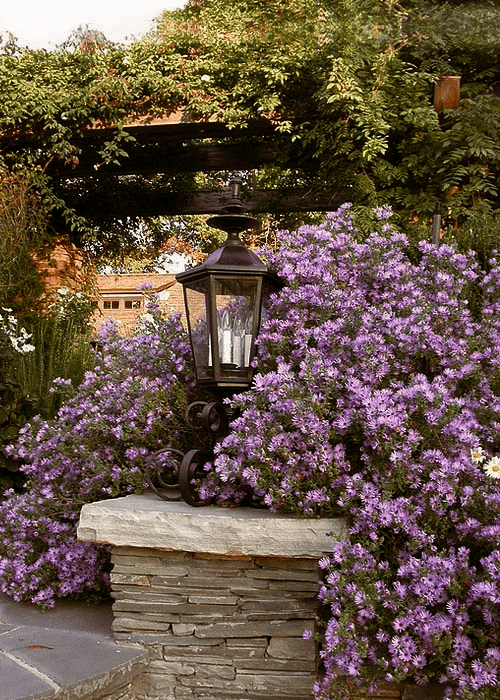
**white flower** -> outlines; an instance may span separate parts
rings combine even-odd
[[[500,458],[495,456],[490,459],[483,467],[484,470],[489,477],[496,479],[500,479]]]
[[[28,342],[31,337],[30,333],[19,337],[11,337],[10,340],[12,348],[17,352],[21,354],[26,354],[35,350],[35,346]]]
[[[211,79],[209,75],[207,74],[203,74],[200,79],[204,82],[209,82]]]
[[[14,351],[21,354],[25,354],[36,349],[29,341],[31,340],[31,334],[27,332],[25,328],[21,328],[18,332],[18,320],[13,316],[9,315],[4,318],[0,313],[0,328],[5,335],[5,338],[9,341],[11,346]],[[11,311],[8,309],[2,307],[4,311]]]
[[[471,449],[470,453],[472,461],[477,464],[482,463],[485,459],[486,458],[482,448],[481,447],[477,447],[473,449]]]

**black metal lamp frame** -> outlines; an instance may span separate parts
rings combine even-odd
[[[208,220],[208,225],[226,232],[227,241],[200,265],[178,274],[176,278],[183,286],[188,326],[198,386],[203,386],[219,395],[221,400],[207,403],[198,401],[191,404],[186,411],[186,422],[195,431],[201,430],[220,437],[227,435],[231,414],[230,408],[222,399],[249,388],[252,380],[252,361],[254,353],[254,341],[260,326],[263,298],[279,284],[277,279],[255,253],[246,248],[240,238],[241,233],[256,226],[258,221],[244,214],[240,199],[240,180],[233,180],[231,184],[231,200],[222,213]],[[198,494],[198,487],[211,456],[204,450],[194,449],[185,454],[169,448],[157,452],[158,464],[146,471],[146,478],[153,491],[161,498],[169,501],[182,499],[192,506],[208,505],[208,501],[201,499]],[[216,301],[218,289],[222,298],[233,295],[239,299],[249,298],[252,303],[248,315],[251,327],[251,340],[244,353],[240,350],[240,363],[225,359],[227,344],[221,348],[219,311]],[[198,296],[198,310],[192,311],[190,292]],[[201,342],[197,341],[200,326],[198,312],[201,306],[203,317]],[[169,460],[169,468],[164,471],[160,460],[165,457]]]
[[[198,487],[205,473],[205,465],[210,461],[211,456],[207,451],[200,449],[192,449],[185,454],[172,448],[165,448],[155,453],[155,464],[147,466],[145,474],[149,486],[155,494],[163,500],[172,501],[178,501],[183,500],[190,505],[196,507],[210,504],[210,500],[199,498]],[[186,421],[193,431],[203,430],[224,437],[228,432],[229,413],[226,407],[220,402],[209,402],[197,401],[190,404],[186,412]],[[169,467],[165,470],[162,463],[162,457],[168,457]]]

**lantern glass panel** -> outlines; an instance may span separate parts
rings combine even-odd
[[[220,374],[219,380],[226,381],[249,381],[248,375],[251,361],[253,357],[253,341],[258,327],[260,302],[261,278],[226,278],[218,277],[213,280],[213,299],[215,303],[214,313],[216,329],[216,343],[212,343],[212,348],[214,362],[218,367]]]
[[[185,303],[189,330],[196,372],[197,380],[203,382],[214,378],[214,372],[212,360],[210,353],[211,346],[209,338],[209,329],[207,295],[205,289],[206,285],[197,285],[197,289],[184,287]]]

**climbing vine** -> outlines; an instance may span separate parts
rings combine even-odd
[[[437,199],[444,203],[445,222],[461,225],[478,202],[494,210],[498,205],[500,107],[496,96],[500,80],[497,59],[500,43],[497,31],[500,10],[495,3],[428,2],[424,0],[317,0],[258,0],[248,3],[225,0],[190,0],[184,9],[163,13],[156,34],[125,47],[92,40],[52,52],[26,50],[7,40],[0,48],[0,165],[11,170],[24,168],[52,211],[58,229],[65,228],[80,242],[100,239],[104,248],[125,246],[138,222],[105,215],[106,207],[91,213],[73,203],[83,201],[90,182],[61,176],[61,169],[78,165],[85,148],[84,132],[91,126],[113,127],[95,148],[96,172],[107,163],[125,163],[133,138],[124,126],[136,117],[153,117],[184,109],[198,119],[216,118],[245,137],[247,125],[263,119],[274,125],[278,157],[272,168],[263,168],[258,176],[265,181],[267,170],[280,183],[289,181],[327,194],[348,186],[356,203],[370,205],[391,202],[398,221],[428,220]],[[160,186],[168,198],[197,188],[194,176],[128,177],[98,180],[105,200],[117,201]],[[461,108],[438,115],[432,105],[433,86],[443,73],[463,76]]]

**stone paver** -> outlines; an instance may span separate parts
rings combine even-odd
[[[121,547],[164,549],[168,542],[168,547],[180,551],[209,553],[233,556],[257,555],[263,557],[288,557],[318,559],[330,550],[331,541],[326,535],[331,532],[337,540],[348,535],[347,522],[344,518],[303,519],[254,508],[221,508],[217,506],[207,506],[202,509],[192,507],[182,502],[165,502],[150,492],[86,504],[82,508],[78,530],[78,538],[83,541],[99,542]]]
[[[75,688],[74,697],[86,697],[86,686],[103,685],[107,677],[135,667],[143,669],[145,654],[142,650],[121,648],[117,646],[111,631],[112,616],[111,603],[96,605],[87,605],[83,602],[60,600],[54,609],[44,612],[29,604],[17,603],[7,596],[0,595],[0,700],[21,700],[56,697],[65,689]]]

